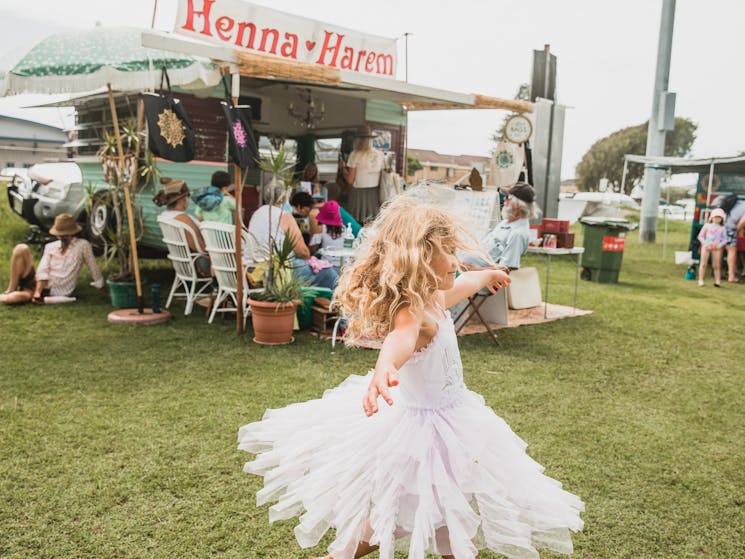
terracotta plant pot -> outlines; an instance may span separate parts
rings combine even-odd
[[[266,302],[249,299],[248,302],[251,309],[251,315],[254,333],[253,342],[261,344],[274,345],[288,344],[294,342],[293,329],[297,302],[287,303]]]

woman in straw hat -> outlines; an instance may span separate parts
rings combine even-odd
[[[376,216],[380,206],[380,191],[379,186],[381,174],[385,167],[385,155],[380,151],[373,148],[372,141],[373,135],[368,126],[362,126],[357,129],[354,147],[347,162],[339,161],[343,177],[348,185],[352,185],[349,202],[350,213],[360,224],[367,218]]]
[[[94,257],[91,245],[87,240],[75,237],[82,229],[71,214],[59,214],[49,232],[56,236],[57,240],[46,245],[38,269],[34,268],[32,255],[29,246],[25,244],[16,245],[11,255],[9,284],[7,290],[0,297],[0,302],[7,304],[19,304],[31,302],[40,303],[51,302],[48,296],[52,296],[55,302],[68,302],[76,286],[78,276],[85,262],[94,281],[90,284],[99,289],[104,287],[104,279]]]
[[[195,262],[198,274],[202,277],[210,276],[211,264],[209,258],[206,254],[206,248],[197,219],[185,211],[189,205],[190,190],[183,180],[174,180],[163,177],[160,182],[165,186],[153,197],[153,201],[156,205],[167,208],[161,215],[181,222],[186,226],[191,234],[186,235],[190,250],[195,253],[200,253]]]

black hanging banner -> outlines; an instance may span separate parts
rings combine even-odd
[[[149,133],[149,148],[155,155],[174,162],[186,162],[194,159],[196,151],[195,133],[186,113],[179,100],[173,97],[169,78],[165,66],[162,71],[160,93],[151,93],[147,92],[142,94]],[[163,78],[167,84],[167,93],[163,89]]]
[[[258,167],[259,154],[251,122],[252,108],[248,105],[234,105],[229,94],[225,76],[223,76],[223,82],[226,98],[221,104],[227,121],[230,160],[242,169]]]

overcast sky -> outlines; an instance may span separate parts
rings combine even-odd
[[[575,166],[594,141],[620,128],[645,122],[651,110],[654,73],[662,0],[593,1],[589,0],[461,0],[454,2],[383,0],[362,3],[336,0],[254,0],[257,4],[373,34],[395,37],[409,31],[409,82],[462,92],[512,98],[520,83],[529,81],[533,49],[542,49],[547,42],[558,59],[558,101],[570,107],[566,120],[562,178],[573,178]],[[676,115],[690,118],[700,126],[693,150],[695,156],[734,155],[745,149],[745,105],[741,100],[745,91],[745,3],[741,0],[677,1],[669,90],[677,93]],[[0,0],[0,21],[3,25],[3,40],[0,46],[0,69],[15,49],[27,48],[44,35],[64,27],[87,28],[96,24],[150,27],[154,0],[103,1],[99,0]],[[409,147],[434,149],[440,153],[486,155],[492,146],[489,137],[503,119],[503,111],[444,111],[411,113],[409,124]],[[60,125],[61,111],[19,111],[14,108],[38,100],[36,95],[29,99],[0,99],[0,112]],[[171,31],[175,17],[175,0],[159,0],[155,28]],[[400,59],[401,79],[403,75],[403,55]]]

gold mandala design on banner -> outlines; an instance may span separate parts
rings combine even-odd
[[[185,138],[184,130],[184,126],[181,120],[174,112],[169,109],[166,109],[158,115],[158,125],[160,130],[160,134],[168,144],[175,148],[182,144]]]

